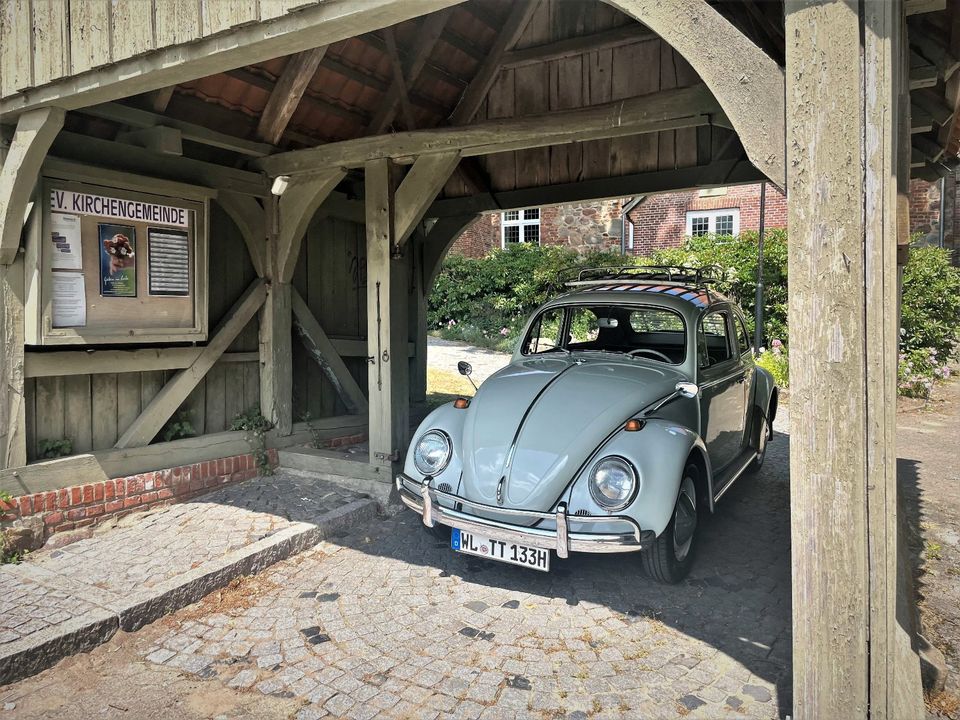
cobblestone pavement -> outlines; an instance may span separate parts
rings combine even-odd
[[[178,608],[230,580],[228,559],[243,557],[245,549],[263,546],[267,555],[271,548],[269,539],[285,532],[294,539],[298,530],[324,522],[331,514],[360,500],[360,496],[338,486],[281,472],[274,476],[232,485],[193,501],[131,515],[100,527],[94,536],[54,550],[37,552],[22,564],[0,566],[0,678],[9,675],[11,665],[42,661],[41,655],[52,652],[41,643],[56,642],[63,647],[58,656],[95,644],[116,631],[119,615],[124,626],[137,626],[162,614],[164,603]],[[181,578],[198,586],[192,592],[200,592],[182,602],[170,596],[182,591]],[[139,620],[130,608],[136,603],[153,606],[142,610],[153,615]],[[59,637],[83,630],[84,637],[70,642]],[[216,569],[208,578],[202,574],[207,566]]]
[[[298,718],[498,718],[631,718],[743,716],[773,718],[789,713],[790,644],[789,495],[786,479],[787,439],[782,433],[769,448],[766,464],[760,475],[742,479],[703,527],[696,565],[690,579],[675,587],[657,585],[640,575],[635,557],[583,556],[555,561],[549,575],[458,555],[425,531],[415,516],[406,512],[329,541],[250,580],[265,587],[255,603],[235,610],[168,618],[174,626],[143,651],[147,661],[220,681],[237,690],[296,699],[305,704]]]

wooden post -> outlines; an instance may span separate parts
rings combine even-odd
[[[786,108],[790,297],[791,414],[796,432],[791,443],[791,473],[793,596],[793,689],[795,718],[894,718],[923,716],[917,656],[898,650],[906,639],[896,619],[896,473],[894,445],[897,347],[895,283],[898,101],[902,3],[878,2],[786,0]]]
[[[370,463],[390,467],[406,452],[409,430],[409,391],[407,310],[409,283],[407,272],[410,253],[407,247],[403,258],[392,258],[396,244],[394,231],[395,193],[394,167],[389,159],[367,161],[365,168],[367,263],[367,340],[371,363],[368,380]]]
[[[0,265],[0,469],[23,466],[27,463],[24,388],[24,271],[22,259],[18,259],[11,265]]]

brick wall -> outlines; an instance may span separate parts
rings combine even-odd
[[[584,253],[593,250],[620,250],[620,200],[565,204],[541,208],[540,233],[541,245],[556,245],[568,247]],[[497,212],[484,214],[468,227],[453,245],[450,252],[475,258],[482,257],[501,247],[501,214]]]
[[[258,474],[253,454],[243,454],[93,483],[15,497],[9,501],[0,501],[0,522],[4,526],[22,527],[31,521],[38,525],[42,522],[42,541],[57,532],[78,529],[98,524],[108,519],[151,508],[188,500],[226,485],[252,479]],[[362,442],[368,437],[364,434],[330,440],[325,444],[330,447]],[[269,454],[272,467],[277,466],[277,450],[270,449]]]
[[[723,195],[701,197],[698,190],[650,195],[629,212],[628,216],[633,225],[633,249],[627,251],[639,255],[647,255],[655,250],[679,246],[686,235],[686,213],[690,211],[735,208],[739,209],[740,231],[759,230],[760,206],[760,184],[727,187]],[[767,228],[786,228],[787,220],[786,196],[769,183],[766,192],[765,223]]]

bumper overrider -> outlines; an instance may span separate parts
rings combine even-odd
[[[402,473],[396,477],[396,486],[401,499],[406,506],[420,514],[425,526],[434,527],[437,523],[476,533],[496,540],[556,551],[558,557],[567,558],[570,552],[611,553],[631,552],[642,550],[655,540],[655,532],[642,530],[634,520],[626,516],[568,515],[566,503],[559,503],[555,512],[544,512],[510,509],[475,502],[433,487],[429,477],[420,482]],[[481,517],[463,512],[464,508],[525,519],[555,521],[556,530],[514,525]],[[584,533],[568,531],[571,520],[577,524],[624,522],[631,527],[630,531],[618,534]],[[440,506],[439,499],[450,501],[456,509]]]

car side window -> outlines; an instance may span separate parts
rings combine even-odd
[[[551,351],[561,345],[561,334],[564,318],[564,308],[555,308],[546,311],[540,315],[531,328],[522,350],[523,354],[537,354]]]
[[[743,318],[738,315],[734,315],[734,325],[738,341],[739,354],[743,355],[751,349],[749,338]]]
[[[728,336],[727,311],[718,311],[706,315],[702,318],[699,326],[697,343],[698,347],[698,363],[701,368],[717,365],[731,359],[730,344]]]

